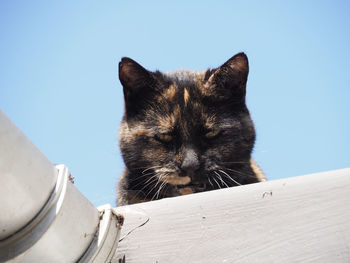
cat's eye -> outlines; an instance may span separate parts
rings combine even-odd
[[[220,130],[218,129],[214,129],[216,130],[207,131],[209,132],[205,133],[205,137],[208,139],[210,139],[216,137],[220,132]]]
[[[160,141],[165,142],[167,143],[172,141],[173,140],[173,136],[172,136],[168,134],[157,134],[156,136],[156,140],[157,139]]]

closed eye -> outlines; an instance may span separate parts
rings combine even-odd
[[[214,138],[220,134],[220,130],[218,129],[215,129],[208,131],[205,133],[205,137],[208,139],[210,139]]]
[[[168,134],[163,134],[159,133],[161,134],[156,134],[155,137],[157,140],[163,142],[168,143],[172,141],[173,140],[173,136]]]

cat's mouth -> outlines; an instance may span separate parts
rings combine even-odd
[[[175,173],[173,173],[160,177],[160,180],[165,182],[173,186],[181,195],[193,193],[200,192],[207,190],[207,184],[204,182],[193,182],[190,176],[179,176]],[[162,171],[163,172],[164,168]]]
[[[206,183],[188,183],[190,184],[182,185],[177,185],[176,188],[180,190],[182,189],[189,188],[193,189],[195,191],[193,192],[198,192],[205,191],[207,187]]]
[[[182,177],[175,175],[166,175],[168,176],[164,176],[160,177],[160,180],[172,185],[179,186],[184,186],[188,185],[191,181],[191,178],[189,176],[183,177]]]

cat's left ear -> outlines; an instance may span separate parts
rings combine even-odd
[[[152,86],[154,80],[151,73],[135,61],[127,57],[123,57],[119,65],[119,78],[123,86],[124,90],[124,94],[126,98],[132,96],[139,93],[143,93]]]
[[[239,102],[245,102],[246,85],[249,69],[248,59],[245,53],[238,53],[227,61],[221,66],[215,70],[209,78],[207,82],[207,92],[214,94],[218,97],[223,99],[227,99]]]
[[[126,109],[126,114],[129,116],[134,115],[139,113],[146,104],[154,88],[156,80],[151,72],[147,70],[135,61],[124,56],[119,64],[119,78],[121,82],[123,87],[124,97]]]

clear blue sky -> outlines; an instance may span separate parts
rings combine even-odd
[[[259,1],[106,1],[29,1],[5,0],[0,2],[0,107],[25,133],[52,162],[66,164],[76,179],[76,186],[96,205],[107,203],[115,204],[115,185],[123,167],[118,146],[118,129],[123,109],[123,96],[117,73],[117,66],[121,56],[129,56],[149,69],[167,71],[183,68],[200,70],[218,66],[236,53],[242,51],[246,52],[250,61],[250,74],[248,80],[247,101],[258,133],[254,156],[270,180],[335,169],[350,167],[350,6],[349,1]]]

